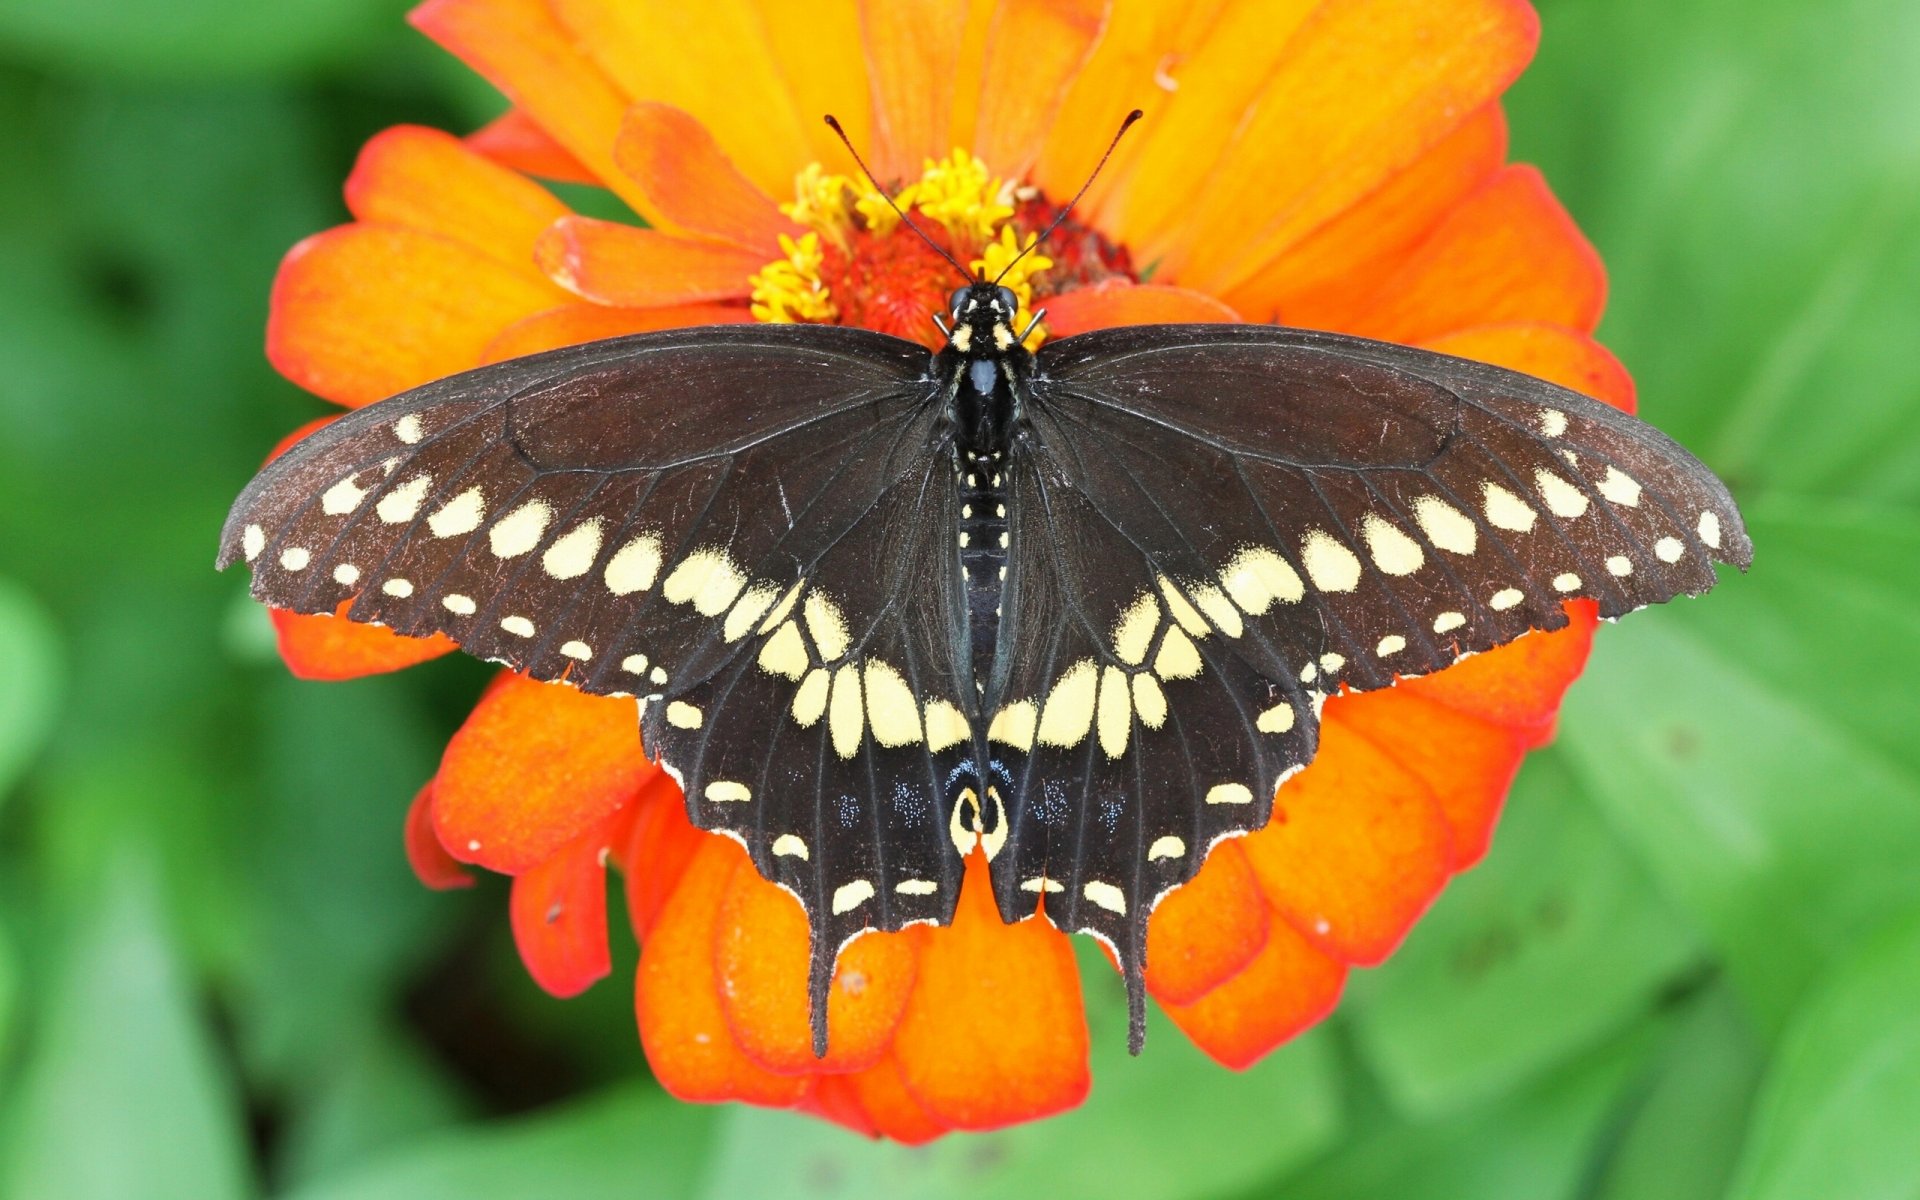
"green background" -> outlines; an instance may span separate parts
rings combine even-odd
[[[1096,1050],[1094,1099],[1067,1118],[909,1152],[789,1114],[673,1103],[649,1080],[631,1024],[632,946],[616,946],[615,978],[567,1004],[540,995],[513,959],[500,881],[450,896],[418,888],[399,851],[401,815],[485,674],[464,660],[346,685],[296,684],[279,667],[243,579],[210,570],[220,517],[269,444],[322,406],[273,375],[260,354],[266,295],[279,255],[302,235],[345,219],[338,189],[362,140],[399,120],[468,130],[494,111],[487,89],[401,24],[398,0],[0,0],[0,1195],[32,1199],[873,1196],[1732,1198],[1920,1197],[1920,739],[1912,731],[1920,631],[1920,4],[1892,0],[1547,0],[1541,57],[1510,97],[1516,157],[1538,162],[1610,263],[1614,292],[1603,334],[1637,375],[1645,414],[1703,454],[1741,496],[1759,551],[1749,577],[1604,630],[1554,746],[1528,763],[1488,862],[1455,884],[1388,966],[1356,977],[1339,1015],[1244,1075],[1211,1066],[1161,1020],[1145,1059],[1127,1061],[1110,972],[1088,970]]]

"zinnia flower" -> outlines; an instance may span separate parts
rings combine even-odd
[[[841,321],[930,341],[952,272],[896,221],[819,118],[835,112],[887,188],[958,257],[998,270],[1084,180],[1126,110],[1148,113],[1066,225],[1007,279],[1053,338],[1107,325],[1164,321],[1278,321],[1406,342],[1522,369],[1630,407],[1630,380],[1590,335],[1603,305],[1602,266],[1534,170],[1506,163],[1500,96],[1533,52],[1537,21],[1520,0],[1307,0],[1286,4],[1072,0],[643,4],[612,0],[428,0],[413,23],[506,93],[513,110],[469,138],[402,126],[369,142],[345,188],[354,223],[313,236],[289,253],[274,290],[268,353],[285,376],[330,401],[354,407],[473,365],[614,334],[723,321]],[[609,971],[604,870],[618,867],[641,954],[636,999],[640,1036],[657,1078],[680,1097],[805,1108],[865,1132],[911,1141],[1034,1118],[1076,1105],[1090,1088],[1080,982],[1067,937],[1042,921],[1001,924],[976,853],[953,925],[862,937],[841,957],[830,1000],[831,1052],[816,1060],[807,1031],[807,922],[793,898],[760,878],[736,843],[692,828],[677,788],[643,757],[633,704],[503,674],[481,699],[408,816],[408,855],[431,887],[463,884],[466,863],[513,875],[512,924],[527,967],[554,995],[573,995]],[[1583,601],[1565,631],[1535,634],[1434,676],[1328,702],[1318,759],[1281,789],[1269,828],[1216,848],[1200,874],[1151,916],[1147,982],[1165,1020],[1226,1066],[1245,1067],[1331,1011],[1350,968],[1384,960],[1452,875],[1480,859],[1520,758],[1551,736],[1561,693],[1583,666],[1595,620]],[[338,678],[406,666],[454,648],[324,617],[275,615],[285,659],[299,675]],[[646,223],[574,215],[536,177],[604,186]]]

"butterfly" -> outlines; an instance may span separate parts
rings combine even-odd
[[[1358,337],[1261,325],[1151,325],[1086,332],[1027,350],[1008,289],[977,278],[951,295],[939,351],[877,332],[824,325],[728,325],[617,337],[479,368],[351,412],[274,459],[241,493],[223,530],[218,565],[250,564],[253,595],[275,607],[454,638],[469,654],[595,694],[638,698],[643,745],[682,786],[693,823],[741,842],[761,875],[795,894],[809,915],[814,1049],[824,1054],[826,993],[838,952],[864,932],[951,921],[968,854],[984,852],[1002,918],[1034,915],[1103,940],[1122,964],[1137,1050],[1143,1036],[1147,919],[1156,902],[1194,876],[1216,843],[1267,825],[1277,785],[1313,760],[1323,703],[1335,692],[1377,690],[1566,621],[1565,602],[1591,599],[1605,618],[1714,586],[1716,560],[1746,568],[1752,547],[1728,490],[1706,467],[1655,428],[1567,388],[1499,367]]]

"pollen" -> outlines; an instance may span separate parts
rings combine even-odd
[[[905,228],[884,195],[863,180],[829,172],[814,162],[796,175],[793,201],[780,205],[781,212],[807,232],[780,240],[782,254],[751,277],[751,313],[763,322],[827,322],[866,327],[917,340],[935,349],[945,341],[927,318],[942,309],[956,282],[954,269]],[[1024,255],[1053,213],[1036,190],[995,176],[983,160],[958,148],[943,159],[925,159],[920,177],[891,192],[893,204],[909,214],[932,241],[974,270],[1007,286],[1021,302],[1012,327],[1021,332],[1031,326],[1037,297],[1049,294],[1044,275],[1056,260],[1035,249]],[[1081,242],[1090,235],[1083,227],[1063,228]],[[1026,344],[1035,347],[1046,334],[1037,326]]]

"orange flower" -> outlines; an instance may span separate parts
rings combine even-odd
[[[1274,320],[1409,342],[1525,370],[1630,408],[1631,381],[1590,335],[1605,292],[1601,264],[1533,169],[1507,164],[1499,96],[1532,54],[1537,21],[1521,0],[1333,0],[1268,3],[1054,0],[634,4],[613,0],[428,0],[413,23],[504,91],[516,108],[469,139],[403,126],[369,142],[345,190],[355,222],[311,237],[289,253],[274,290],[267,350],[285,376],[349,407],[482,363],[613,334],[723,321],[838,319],[926,339],[953,276],[891,217],[818,117],[834,111],[890,189],[960,258],[1004,264],[1085,177],[1126,109],[1148,113],[1068,224],[1008,279],[1026,304],[1047,309],[1044,337],[1136,322]],[[407,819],[407,853],[429,886],[462,886],[467,862],[513,875],[512,924],[530,972],[555,995],[572,995],[608,972],[604,867],[619,866],[642,955],[635,995],[641,1038],[657,1076],[678,1096],[805,1108],[856,1129],[909,1141],[1029,1119],[1076,1105],[1090,1086],[1079,980],[1066,938],[1042,922],[1001,925],[975,860],[953,925],[863,937],[840,959],[829,1005],[831,1052],[814,1059],[806,1029],[806,919],[791,897],[759,877],[737,844],[692,828],[677,788],[642,758],[632,701],[596,698],[505,675],[482,698]],[[1281,789],[1269,828],[1217,848],[1200,874],[1150,920],[1148,987],[1169,1019],[1219,1062],[1245,1067],[1330,1011],[1349,968],[1385,959],[1448,879],[1484,855],[1500,803],[1525,751],[1550,738],[1561,694],[1584,664],[1595,619],[1582,602],[1569,629],[1539,635],[1390,690],[1329,701],[1318,759]],[[449,649],[321,617],[277,616],[289,664],[304,675],[339,677],[404,666]],[[627,203],[647,225],[576,216],[531,176],[599,184]]]

